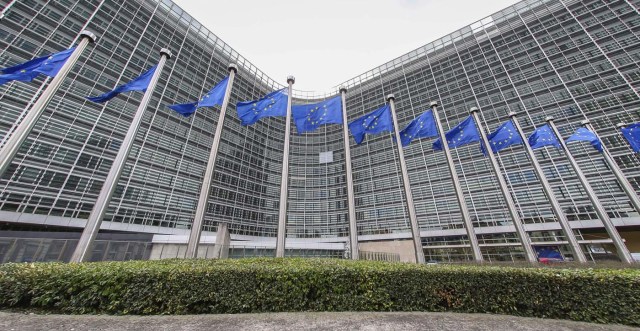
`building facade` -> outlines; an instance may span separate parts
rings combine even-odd
[[[256,99],[283,86],[285,78],[273,80],[169,0],[114,1],[110,0],[0,1],[2,8],[10,6],[0,23],[0,67],[5,67],[72,46],[79,32],[86,29],[98,34],[98,41],[84,52],[0,182],[0,229],[78,231],[83,227],[140,100],[141,93],[124,94],[103,105],[90,103],[84,96],[101,94],[145,71],[159,60],[159,50],[167,46],[175,55],[164,68],[102,228],[106,231],[186,236],[192,222],[219,112],[212,108],[202,108],[187,119],[168,109],[166,105],[193,101],[226,76],[228,63],[237,63],[239,70],[233,87],[216,165],[204,230],[215,233],[218,222],[227,222],[236,245],[260,243],[269,255],[276,242],[285,121],[281,118],[266,118],[252,126],[242,127],[235,111],[235,102]],[[491,131],[507,119],[508,112],[517,112],[524,130],[529,134],[551,114],[565,138],[588,117],[635,189],[640,193],[640,162],[615,129],[615,123],[640,121],[640,17],[638,0],[525,0],[417,49],[339,85],[325,93],[294,91],[294,103],[306,103],[333,96],[341,85],[347,87],[347,115],[350,121],[384,104],[387,93],[395,93],[398,118],[401,127],[427,109],[431,101],[440,101],[439,113],[446,131],[464,119],[471,107],[479,107],[483,126]],[[291,136],[287,224],[287,243],[296,242],[299,247],[337,247],[348,240],[348,211],[342,127],[329,124],[312,133]],[[357,145],[351,140],[357,226],[361,245],[375,250],[376,243],[410,240],[411,236],[397,153],[390,134],[382,134]],[[426,258],[445,261],[471,260],[471,254],[443,153],[432,150],[432,139],[421,139],[404,149]],[[488,160],[480,152],[477,143],[451,150],[483,254],[487,260],[524,260],[524,256]],[[557,247],[570,258],[570,251],[522,146],[513,146],[496,155],[533,245]],[[562,151],[543,148],[535,152],[587,256],[609,251],[609,239]],[[599,154],[588,144],[569,145],[632,252],[640,252],[640,218]],[[32,83],[13,82],[0,87],[0,128],[4,141],[48,81],[40,78]]]

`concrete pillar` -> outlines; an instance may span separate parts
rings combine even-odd
[[[228,258],[229,249],[230,243],[230,236],[228,228],[228,223],[219,223],[213,253],[213,258],[218,258],[223,259]]]

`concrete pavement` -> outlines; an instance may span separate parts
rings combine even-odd
[[[58,330],[71,331],[94,330],[138,330],[142,331],[179,330],[292,330],[430,330],[456,331],[479,330],[509,330],[536,331],[545,330],[562,331],[639,330],[628,326],[594,324],[562,320],[517,317],[504,315],[412,312],[351,312],[333,313],[329,312],[313,313],[286,313],[219,315],[146,316],[73,315],[45,315],[11,312],[0,312],[0,330],[16,331],[21,330]]]

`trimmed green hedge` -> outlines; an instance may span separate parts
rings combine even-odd
[[[34,308],[67,313],[158,314],[238,313],[298,311],[441,311],[506,314],[524,316],[569,319],[592,322],[640,325],[640,269],[563,269],[474,266],[424,266],[414,264],[318,259],[284,259],[258,258],[233,260],[175,260],[89,263],[75,264],[47,263],[7,264],[0,266],[0,308]]]

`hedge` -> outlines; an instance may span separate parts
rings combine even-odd
[[[439,311],[506,314],[523,316],[568,319],[591,322],[640,325],[640,269],[564,269],[475,266],[431,266],[401,263],[315,259],[292,259],[254,258],[233,260],[182,260],[107,262],[73,264],[49,263],[6,264],[0,266],[0,309],[23,308],[65,313],[160,314],[241,313],[300,311]]]

